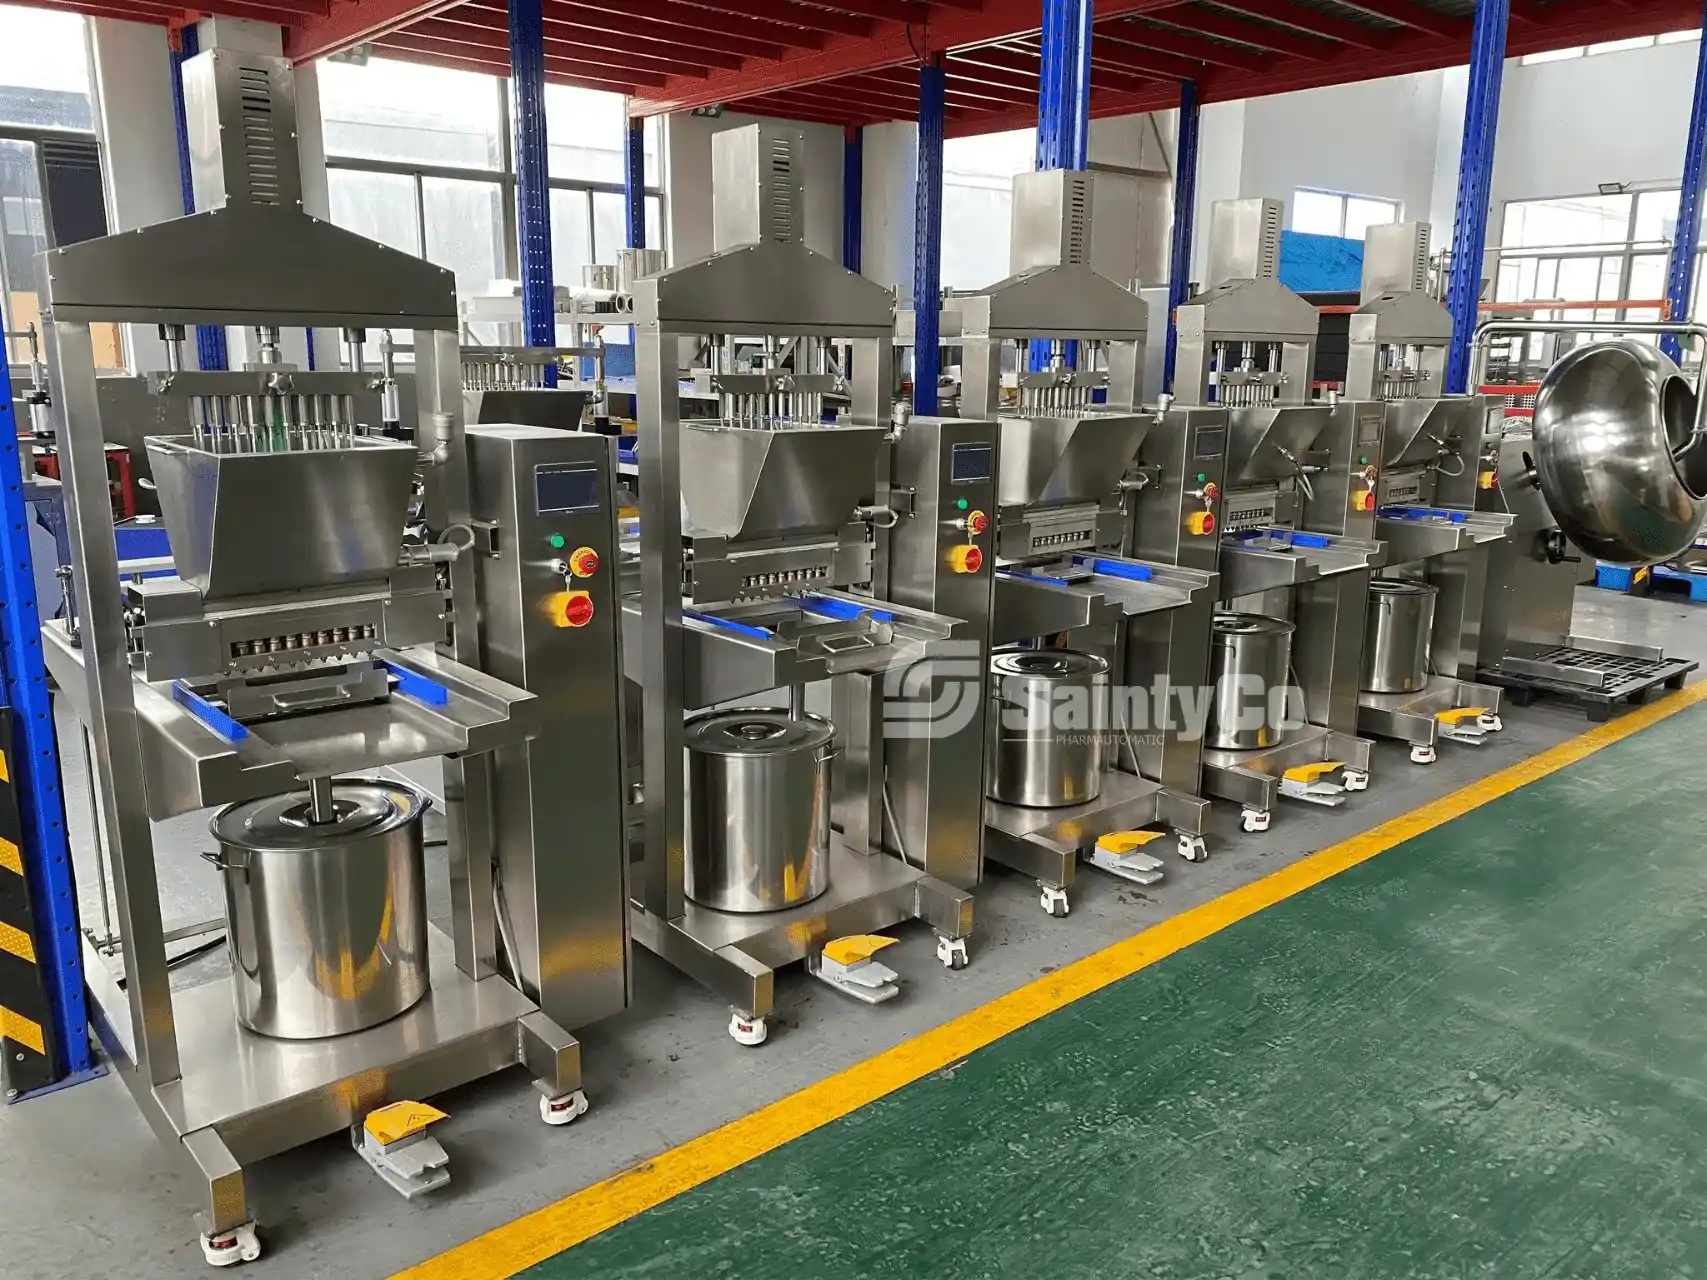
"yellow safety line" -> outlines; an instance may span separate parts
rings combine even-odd
[[[0,1005],[0,1042],[8,1042],[25,1045],[40,1055],[46,1055],[45,1041],[41,1025],[37,1022]]]
[[[1370,858],[1565,767],[1707,698],[1707,681],[1658,700],[1260,879],[1184,912],[780,1100],[398,1274],[392,1280],[502,1280],[927,1075],[948,1066],[1005,1035]]]
[[[32,939],[27,932],[0,920],[0,949],[28,962],[34,964],[37,958]]]
[[[4,838],[0,838],[0,868],[4,868],[18,875],[24,875],[20,849],[16,844]]]

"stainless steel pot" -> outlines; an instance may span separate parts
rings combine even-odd
[[[989,754],[986,771],[988,796],[1001,803],[1036,808],[1055,808],[1088,803],[1100,795],[1109,713],[1108,663],[1096,656],[1067,649],[998,651],[991,659]]]
[[[830,887],[831,764],[837,750],[835,727],[821,717],[770,710],[735,709],[706,712],[686,723],[689,813],[689,845],[684,887],[687,897],[710,908],[737,913],[768,912],[795,906],[818,897]]]
[[[1370,583],[1363,653],[1361,688],[1367,692],[1384,693],[1410,692],[1422,689],[1427,683],[1432,624],[1438,588],[1423,582],[1375,580]]]
[[[358,1032],[404,1012],[427,994],[429,984],[422,823],[428,800],[412,787],[384,780],[347,780],[332,786],[330,821],[315,822],[309,792],[286,793],[232,805],[219,812],[209,825],[220,851],[206,856],[223,872],[238,1021],[253,1031],[284,1039],[310,1039]]]
[[[1595,559],[1618,565],[1640,565],[1671,559],[1690,548],[1707,512],[1707,451],[1692,447],[1697,416],[1696,393],[1674,362],[1656,347],[1628,337],[1579,346],[1556,362],[1541,381],[1533,417],[1533,467],[1542,496],[1564,534]]]
[[[1278,746],[1285,735],[1278,718],[1286,712],[1272,690],[1289,687],[1293,624],[1258,614],[1220,613],[1213,618],[1210,676],[1213,689],[1205,742],[1210,749],[1249,750]]]

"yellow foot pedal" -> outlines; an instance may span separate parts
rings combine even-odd
[[[431,1105],[412,1101],[399,1101],[373,1111],[351,1131],[353,1147],[384,1181],[408,1200],[449,1183],[448,1156],[439,1143],[425,1131],[432,1124],[449,1116]]]
[[[1285,770],[1281,777],[1279,790],[1281,794],[1299,800],[1335,808],[1345,802],[1345,792],[1364,789],[1367,785],[1367,774],[1360,771],[1349,769],[1344,761],[1319,761],[1296,766]],[[1341,772],[1341,782],[1328,781],[1328,776],[1337,771]]]
[[[1163,861],[1146,851],[1146,846],[1165,837],[1162,831],[1138,829],[1108,833],[1095,842],[1090,854],[1092,864],[1116,876],[1146,885],[1157,883],[1163,879]]]
[[[1500,717],[1485,707],[1470,706],[1450,709],[1436,713],[1435,718],[1445,736],[1455,741],[1473,745],[1481,745],[1489,732],[1499,731],[1503,727]]]
[[[896,939],[880,935],[852,935],[830,941],[816,957],[808,957],[808,970],[832,987],[865,1003],[877,1004],[899,995],[898,974],[873,958],[877,952],[894,944]]]

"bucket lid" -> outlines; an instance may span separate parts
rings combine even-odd
[[[1434,595],[1438,593],[1438,587],[1432,584],[1407,580],[1375,579],[1370,582],[1370,593],[1377,595]]]
[[[1036,650],[1005,650],[992,655],[990,668],[993,675],[1065,680],[1104,675],[1108,670],[1108,663],[1100,657],[1078,651],[1059,649],[1040,649]]]
[[[767,709],[733,708],[709,712],[690,718],[685,727],[685,744],[689,750],[704,754],[727,755],[768,755],[815,748],[833,741],[836,735],[835,727],[822,717],[809,713],[803,717],[795,717],[784,711]]]
[[[320,824],[311,821],[309,795],[305,790],[281,793],[228,806],[212,818],[209,831],[220,843],[249,849],[273,851],[314,850],[357,837],[365,838],[380,835],[416,820],[428,805],[424,795],[408,785],[384,780],[354,779],[335,781],[333,792],[337,821]]]
[[[1225,635],[1279,634],[1291,634],[1294,630],[1294,624],[1259,614],[1225,612],[1214,614],[1212,625],[1214,633]]]

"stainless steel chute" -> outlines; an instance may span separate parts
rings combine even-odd
[[[1544,501],[1567,537],[1596,559],[1612,564],[1639,565],[1668,560],[1690,549],[1707,513],[1707,450],[1699,446],[1701,419],[1697,394],[1676,364],[1656,347],[1633,338],[1616,338],[1576,348],[1553,365],[1540,384],[1533,420],[1533,467]]]

